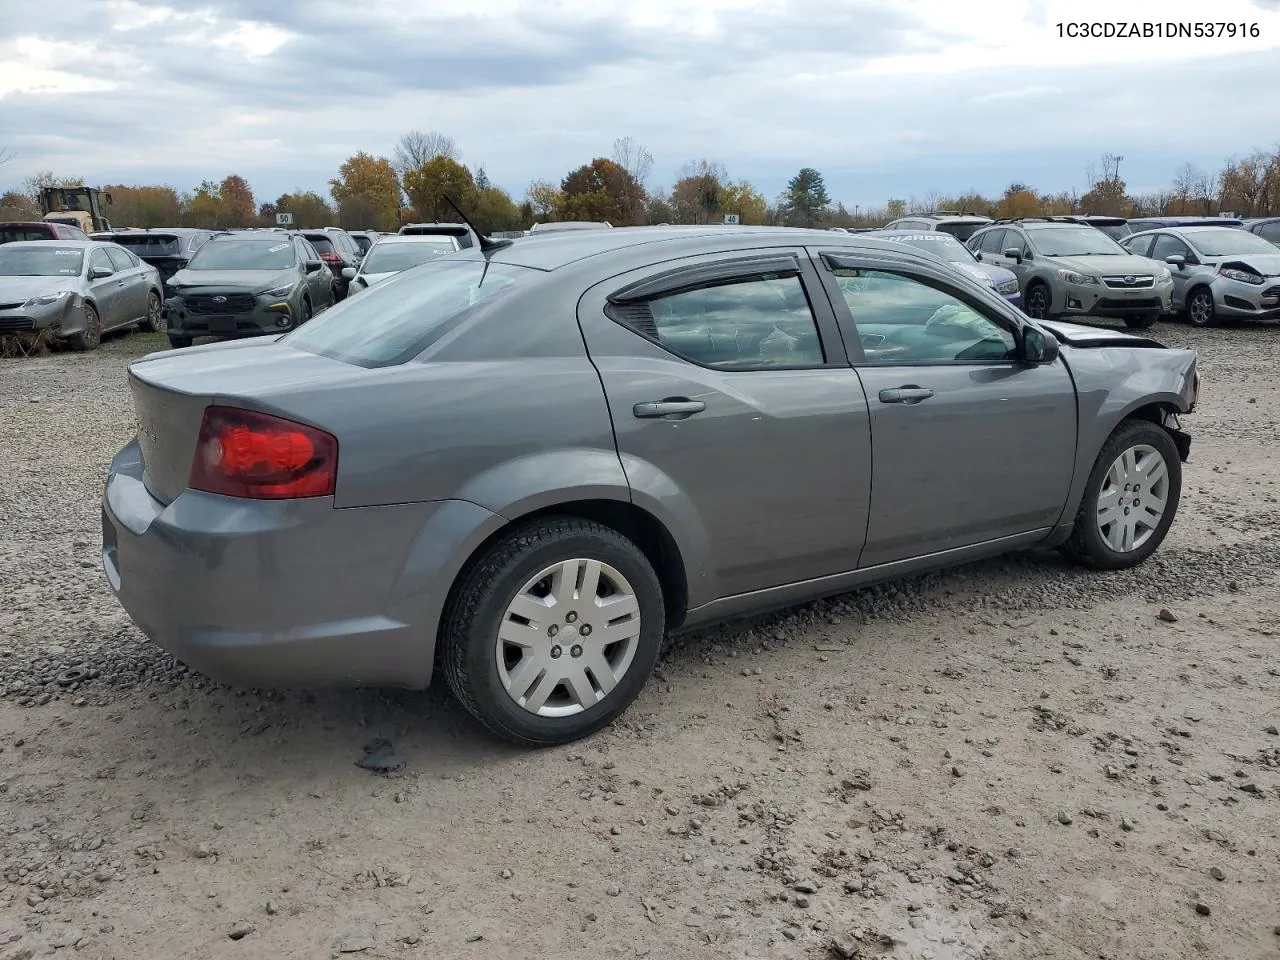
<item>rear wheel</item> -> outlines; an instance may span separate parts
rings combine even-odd
[[[658,577],[640,548],[616,531],[587,520],[567,517],[539,520],[517,527],[488,548],[463,576],[453,592],[441,625],[441,661],[448,683],[461,704],[496,735],[523,746],[549,746],[581,739],[609,724],[636,698],[656,663],[665,627],[663,596]]]
[[[66,342],[71,349],[78,351],[84,351],[96,349],[100,344],[102,331],[100,317],[96,309],[92,304],[85,302],[83,308],[85,323],[85,327],[83,331],[71,335],[66,338]]]
[[[1186,310],[1188,322],[1194,327],[1204,327],[1212,325],[1215,321],[1215,306],[1212,293],[1207,287],[1199,287],[1192,291],[1186,300]]]
[[[1152,327],[1158,320],[1160,315],[1156,313],[1151,314],[1125,317],[1124,321],[1127,327],[1131,329],[1146,329]]]
[[[167,325],[163,317],[163,309],[159,296],[153,291],[148,294],[147,315],[145,319],[138,324],[140,330],[144,332],[163,331]]]
[[[188,335],[176,334],[169,331],[168,338],[170,347],[176,349],[190,347],[193,342],[193,338]]]
[[[1036,282],[1030,285],[1026,294],[1024,307],[1026,314],[1034,319],[1048,319],[1051,301],[1049,289],[1044,283]]]
[[[1093,466],[1076,519],[1072,535],[1064,546],[1064,552],[1078,562],[1097,569],[1113,570],[1131,567],[1143,561],[1159,547],[1175,517],[1180,500],[1181,462],[1176,445],[1164,428],[1145,420],[1129,420],[1121,424],[1107,441]]]

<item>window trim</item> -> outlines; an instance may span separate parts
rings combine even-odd
[[[819,274],[806,250],[788,247],[775,250],[760,248],[750,251],[728,251],[701,255],[698,262],[673,267],[665,264],[655,264],[631,273],[645,271],[649,274],[604,294],[599,308],[606,319],[661,350],[671,360],[724,375],[731,375],[840,369],[849,369],[850,362],[844,333],[833,311]],[[675,352],[659,340],[616,316],[610,309],[695,290],[762,280],[775,274],[796,277],[805,296],[824,360],[817,364],[729,368],[704,364]],[[762,269],[766,266],[783,267],[779,269]]]
[[[893,259],[885,259],[827,248],[820,251],[822,281],[838,321],[852,366],[879,369],[894,367],[1015,367],[1024,365],[1018,358],[1023,346],[1024,322],[1004,311],[1014,311],[1001,296],[999,306],[984,300],[985,288],[981,294],[972,293],[961,285],[971,283],[966,276],[947,277],[933,268]],[[861,344],[856,321],[836,278],[835,269],[871,270],[898,275],[932,288],[964,304],[986,319],[1010,333],[1014,340],[1014,357],[996,360],[982,359],[881,362],[867,360]],[[991,290],[992,297],[1000,296]]]

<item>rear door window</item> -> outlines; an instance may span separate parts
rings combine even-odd
[[[1177,255],[1185,258],[1189,257],[1190,251],[1187,245],[1173,234],[1162,233],[1157,235],[1149,256],[1154,259],[1162,260],[1172,255]]]
[[[981,238],[980,249],[982,252],[1002,256],[1004,248],[1004,240],[1008,231],[1001,229],[995,229],[983,234]]]
[[[1139,256],[1148,256],[1153,238],[1152,236],[1139,236],[1123,244],[1132,253]]]
[[[1276,243],[1280,243],[1280,221],[1263,224],[1258,232],[1263,238]]]

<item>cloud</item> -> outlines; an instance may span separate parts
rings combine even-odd
[[[1017,178],[1056,188],[1078,183],[1084,163],[1108,149],[1126,154],[1126,173],[1156,182],[1186,158],[1206,165],[1269,143],[1280,124],[1280,103],[1259,93],[1280,84],[1280,13],[1262,10],[1263,0],[1217,0],[1213,19],[1259,22],[1261,37],[1167,42],[1070,40],[1056,36],[1057,22],[1116,18],[1113,0],[1018,0],[982,6],[939,0],[490,0],[482,4],[425,4],[400,0],[308,0],[203,0],[193,7],[160,0],[63,0],[56,4],[10,4],[0,45],[0,138],[18,157],[0,169],[0,190],[42,167],[82,174],[94,182],[167,182],[183,187],[238,171],[266,198],[296,187],[323,189],[339,163],[358,149],[389,155],[399,134],[410,129],[439,129],[454,136],[469,163],[485,163],[492,179],[518,194],[534,177],[556,178],[630,134],[658,156],[655,181],[669,183],[680,163],[696,157],[716,158],[772,195],[801,164],[822,168],[836,197],[866,204],[911,190],[1001,186]],[[1157,13],[1162,20],[1203,19],[1196,0],[1166,0]],[[1212,137],[1185,117],[1213,117]]]

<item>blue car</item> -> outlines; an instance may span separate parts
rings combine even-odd
[[[879,230],[863,234],[868,237],[904,243],[923,250],[949,263],[954,268],[1000,293],[1013,305],[1021,307],[1021,296],[1017,276],[1010,270],[978,261],[965,245],[947,232],[923,232],[904,230]]]

